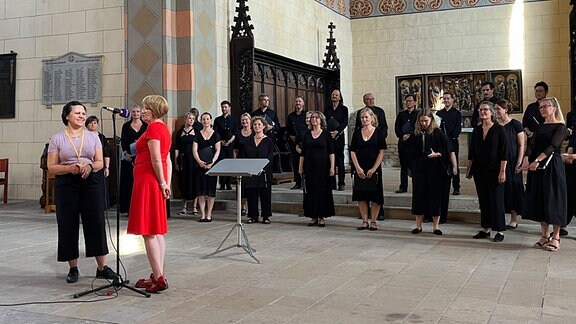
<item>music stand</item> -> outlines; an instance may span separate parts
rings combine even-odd
[[[234,247],[239,247],[244,249],[256,262],[260,264],[260,261],[255,257],[254,253],[256,250],[251,247],[241,219],[241,210],[242,204],[241,199],[242,177],[247,176],[259,175],[263,170],[265,166],[269,163],[268,159],[223,159],[205,173],[210,176],[227,176],[236,177],[237,181],[237,222],[230,230],[218,247],[215,252],[211,253],[207,257],[214,255],[220,252],[225,251]],[[220,249],[234,230],[235,228],[237,231],[237,243],[226,248]],[[245,245],[241,242],[243,237]]]

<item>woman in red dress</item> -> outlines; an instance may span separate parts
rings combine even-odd
[[[146,292],[155,293],[167,289],[169,285],[164,277],[164,262],[166,246],[164,237],[167,232],[167,222],[166,199],[171,195],[170,184],[172,173],[172,165],[169,153],[171,145],[171,137],[167,127],[160,119],[168,113],[168,103],[164,97],[156,95],[149,95],[142,100],[142,118],[148,124],[148,128],[136,142],[137,155],[134,167],[134,183],[132,196],[137,198],[131,200],[127,232],[131,234],[143,235],[146,252],[152,271],[149,279],[139,279],[135,286],[139,288],[146,288]]]

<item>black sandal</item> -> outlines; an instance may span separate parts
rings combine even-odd
[[[369,229],[369,226],[368,222],[362,222],[362,226],[357,227],[357,230],[365,230]]]
[[[271,221],[267,218],[263,220],[262,223],[263,224],[271,224]]]
[[[250,224],[257,223],[257,220],[250,218],[247,222],[247,224]]]
[[[308,223],[307,226],[311,227],[319,225],[318,224],[318,219],[314,219],[314,221]]]

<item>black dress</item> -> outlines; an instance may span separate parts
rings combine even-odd
[[[385,139],[382,132],[378,129],[375,130],[370,138],[366,141],[363,139],[361,129],[354,132],[349,149],[350,152],[355,152],[358,163],[365,173],[373,167],[380,151],[385,149],[386,147]],[[383,205],[382,169],[380,165],[374,174],[378,179],[377,191],[361,191],[353,187],[352,194],[352,201],[370,201],[379,205]]]
[[[196,163],[196,172],[194,177],[195,181],[196,195],[201,196],[215,197],[216,195],[217,177],[211,176],[206,175],[207,169],[202,168]],[[199,131],[195,139],[197,144],[197,148],[198,152],[208,147],[212,148],[213,152],[215,152],[215,145],[220,141],[220,137],[218,133],[214,131],[209,139],[205,139]]]
[[[250,139],[252,135],[245,136],[241,133],[243,132],[239,128],[235,135],[234,148],[234,150],[237,150],[237,154],[236,158],[246,158],[245,148],[246,146],[250,141]],[[247,198],[245,182],[243,181],[242,180],[241,193],[241,198]]]
[[[179,164],[180,170],[178,173],[179,186],[183,200],[192,200],[197,197],[194,182],[194,173],[196,162],[193,156],[192,149],[196,137],[193,133],[193,127],[187,133],[183,127],[181,127],[176,134],[176,146],[179,151],[179,156],[177,157],[177,163]]]
[[[528,219],[538,222],[544,222],[555,225],[566,226],[567,202],[566,177],[564,168],[560,153],[560,149],[563,141],[566,135],[566,126],[561,123],[546,123],[541,125],[529,142],[526,155],[531,163],[542,153],[545,153],[547,157],[553,155],[545,170],[528,171],[526,190],[526,197],[522,217]],[[546,163],[546,159],[539,163],[541,164]]]
[[[524,132],[522,125],[519,121],[513,119],[508,123],[504,127],[508,141],[508,160],[506,168],[506,181],[504,185],[505,197],[505,213],[511,213],[512,209],[518,213],[522,212],[524,197],[524,189],[522,172],[516,173],[518,153],[518,142],[517,135],[522,132]]]
[[[254,136],[250,136],[248,142],[244,147],[244,158],[251,158],[266,159],[270,162],[264,167],[264,172],[259,176],[253,176],[245,179],[246,191],[248,210],[248,217],[256,221],[259,217],[258,200],[260,200],[261,208],[261,217],[265,220],[272,216],[271,205],[271,189],[273,172],[272,169],[272,162],[274,147],[273,139],[267,136],[262,139],[258,145],[256,145]]]
[[[311,218],[325,218],[335,215],[334,202],[330,183],[330,162],[329,155],[334,153],[334,142],[327,130],[323,130],[317,138],[313,137],[310,130],[304,136],[302,144],[302,155],[304,159],[303,169],[305,186],[304,215]]]
[[[234,148],[234,149],[238,151],[237,156],[237,158],[245,158],[245,147],[250,141],[252,134],[251,134],[247,136],[242,135],[241,129],[240,131],[239,129],[235,135]]]
[[[127,213],[129,210],[132,192],[133,182],[133,166],[134,160],[131,162],[123,159],[123,155],[122,153],[120,176],[119,209],[121,213]],[[121,138],[121,146],[122,152],[126,152],[130,153],[131,151],[130,145],[136,142],[136,141],[146,130],[148,125],[143,121],[139,131],[135,131],[131,126],[131,121],[125,122],[122,127]]]
[[[498,179],[502,161],[508,161],[508,143],[505,130],[501,125],[495,123],[490,127],[484,139],[482,124],[474,127],[470,144],[468,159],[473,161],[470,171],[473,177],[479,201],[481,216],[481,228],[491,228],[491,229],[498,232],[506,230],[504,203],[504,184],[499,183]]]
[[[425,133],[418,135],[414,135],[414,155],[410,158],[412,161],[412,183],[413,187],[412,204],[412,214],[419,215],[440,216],[441,212],[442,201],[449,192],[442,190],[448,176],[445,170],[446,167],[452,168],[449,159],[451,148],[449,140],[443,131],[436,127],[431,134]],[[438,157],[429,158],[428,156],[433,151],[442,155]]]

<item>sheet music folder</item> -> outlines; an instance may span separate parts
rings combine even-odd
[[[206,172],[207,175],[214,176],[231,176],[235,177],[244,176],[251,176],[260,174],[260,173],[269,162],[268,159],[223,159]]]

